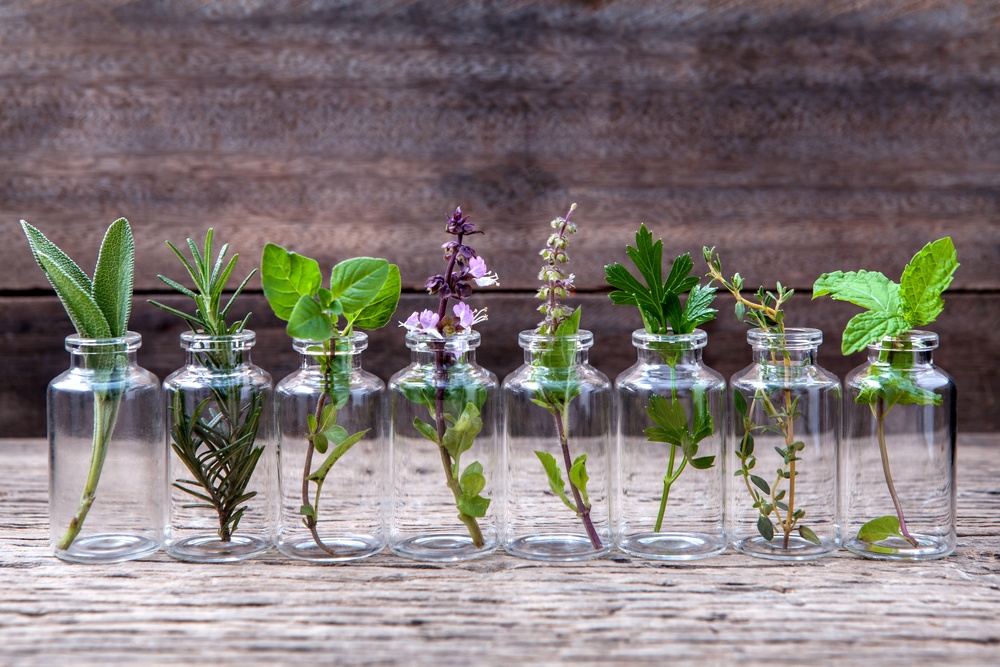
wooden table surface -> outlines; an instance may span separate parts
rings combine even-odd
[[[1000,434],[960,435],[958,480],[959,550],[946,560],[919,564],[868,562],[845,553],[805,564],[770,563],[732,552],[694,564],[655,564],[614,554],[605,560],[565,565],[540,564],[499,555],[460,565],[421,565],[384,554],[356,564],[324,566],[294,562],[274,553],[254,561],[230,565],[195,565],[176,562],[163,555],[129,563],[87,566],[63,563],[49,555],[44,441],[0,439],[0,664],[283,664],[307,662],[344,665],[423,664],[749,664],[1000,665]]]

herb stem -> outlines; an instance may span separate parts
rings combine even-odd
[[[590,514],[590,507],[584,503],[579,490],[570,477],[569,482],[578,514],[582,521],[588,537],[595,549],[602,549],[603,545],[593,524]],[[565,466],[568,473],[572,467],[572,460],[569,449],[567,424],[568,418],[568,404],[560,410],[553,412]]]
[[[323,386],[315,410],[315,417],[317,425],[321,424],[322,414],[328,395],[333,392],[333,364],[330,357],[331,351],[329,340],[323,342],[324,350],[322,365],[323,369]],[[317,547],[323,551],[335,557],[340,556],[337,552],[322,541],[318,531],[318,502],[319,498],[317,493],[316,503],[312,504],[313,514],[304,516],[303,521],[310,533]],[[309,506],[309,477],[312,471],[312,460],[315,449],[314,434],[310,434],[307,439],[308,445],[305,458],[301,489],[303,506]]]
[[[887,449],[884,432],[884,421],[885,413],[884,402],[883,398],[878,398],[875,405],[876,429],[884,475],[899,521],[901,535],[914,547],[920,546],[918,541],[908,532],[902,509],[891,475]]]

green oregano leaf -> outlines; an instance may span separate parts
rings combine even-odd
[[[798,528],[799,535],[804,539],[812,543],[819,545],[821,544],[821,540],[812,529],[804,525],[800,525]]]
[[[898,517],[890,515],[871,520],[862,526],[858,534],[858,539],[867,543],[872,543],[881,541],[891,537],[898,537],[903,538],[900,528],[900,523]]]
[[[774,538],[774,528],[770,519],[766,516],[762,514],[758,514],[757,527],[759,533],[765,540],[770,541]]]

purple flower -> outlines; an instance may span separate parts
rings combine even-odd
[[[458,321],[459,326],[464,330],[468,330],[474,325],[487,320],[486,308],[479,310],[474,310],[462,301],[453,306],[453,312]]]
[[[469,266],[469,272],[475,280],[476,284],[481,287],[495,285],[499,285],[499,280],[498,275],[494,272],[488,272],[487,265],[481,257],[477,256],[471,259]]]
[[[442,337],[437,328],[439,320],[437,313],[428,309],[426,309],[419,313],[414,312],[409,316],[405,322],[400,322],[400,326],[404,327],[411,332],[425,333],[439,338]]]

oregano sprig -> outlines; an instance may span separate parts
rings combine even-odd
[[[72,259],[34,227],[23,220],[20,222],[36,262],[50,282],[80,337],[88,339],[119,339],[126,336],[133,292],[135,246],[129,222],[121,217],[109,226],[102,241],[93,279],[89,278]],[[96,500],[99,481],[117,419],[124,388],[120,381],[127,362],[124,346],[119,350],[87,356],[86,364],[96,373],[93,383],[94,408],[91,458],[78,509],[56,547],[59,551],[68,549],[79,535],[90,509]]]
[[[658,335],[684,335],[692,333],[699,326],[715,318],[717,310],[711,307],[716,295],[716,288],[700,284],[699,277],[690,275],[694,265],[690,253],[679,255],[672,263],[666,280],[662,279],[663,239],[652,240],[652,234],[643,223],[635,236],[635,246],[626,246],[626,253],[640,274],[638,278],[619,262],[605,267],[606,282],[617,289],[608,294],[614,304],[634,306],[639,309],[646,332]],[[681,352],[673,343],[658,344],[660,354],[670,370],[670,398],[652,394],[646,411],[654,425],[644,430],[649,441],[664,443],[670,447],[659,508],[653,530],[661,532],[671,488],[689,463],[696,469],[707,469],[714,465],[714,456],[698,457],[698,443],[714,433],[715,425],[708,408],[708,399],[703,387],[692,388],[691,424],[678,393],[676,381],[676,366]],[[681,298],[685,293],[687,297],[682,305]]]
[[[338,413],[347,403],[350,393],[351,370],[349,356],[336,353],[345,350],[350,343],[354,328],[373,330],[386,326],[395,311],[402,290],[399,268],[382,258],[358,257],[345,260],[332,267],[328,288],[322,286],[323,276],[317,261],[269,242],[264,248],[261,265],[264,294],[276,316],[287,322],[286,331],[293,338],[315,342],[318,362],[323,379],[323,386],[313,414],[308,415],[307,447],[302,477],[300,514],[317,547],[333,556],[340,555],[319,536],[320,497],[325,482],[335,465],[367,434],[368,429],[351,434],[337,423]],[[313,454],[325,455],[325,459],[313,470]]]
[[[898,284],[879,272],[862,270],[849,272],[838,271],[821,275],[814,283],[813,299],[823,296],[852,303],[866,309],[848,322],[842,338],[842,351],[845,355],[860,351],[871,345],[883,342],[879,365],[870,366],[867,377],[860,378],[863,387],[854,400],[871,406],[884,476],[896,515],[879,517],[868,522],[860,529],[858,539],[872,543],[894,536],[902,537],[915,548],[919,543],[908,531],[902,506],[893,481],[884,430],[885,417],[895,405],[938,405],[942,396],[917,386],[912,380],[913,356],[908,334],[912,329],[934,322],[945,306],[942,295],[951,283],[959,265],[956,250],[950,236],[925,244],[904,268]]]

